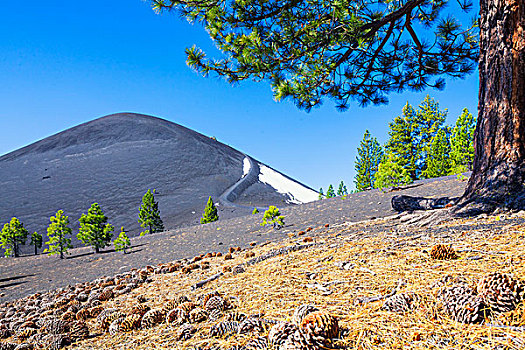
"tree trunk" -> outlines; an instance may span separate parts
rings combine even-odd
[[[37,246],[35,243],[34,247],[35,251],[35,255],[37,255]]]
[[[470,215],[491,211],[499,207],[514,209],[525,209],[525,55],[525,0],[480,0],[480,22],[479,95],[478,116],[474,142],[475,152],[473,171],[466,190],[456,209],[457,214]]]
[[[14,258],[19,257],[18,246],[16,241],[16,237],[15,236],[13,241],[14,257],[16,257]]]
[[[95,246],[95,253],[98,254],[99,252],[99,247],[97,246]]]

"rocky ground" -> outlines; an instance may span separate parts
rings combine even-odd
[[[436,197],[445,196],[454,197],[462,194],[466,182],[457,180],[456,176],[420,181],[402,190],[386,193],[379,190],[368,191],[330,199],[294,206],[284,207],[281,211],[285,218],[286,226],[278,231],[269,227],[264,228],[259,225],[262,220],[262,213],[227,219],[228,212],[237,208],[219,208],[220,221],[214,223],[183,228],[149,236],[132,238],[132,249],[125,255],[108,249],[101,254],[96,255],[88,248],[74,248],[64,260],[44,255],[33,256],[27,255],[20,258],[0,258],[0,302],[21,298],[29,294],[63,287],[77,283],[90,281],[100,277],[114,275],[130,269],[162,263],[183,258],[190,258],[196,255],[212,251],[225,253],[230,246],[246,248],[251,241],[260,243],[280,240],[307,227],[317,228],[328,224],[332,225],[390,216],[396,214],[391,208],[391,198],[395,195],[404,194],[414,196]]]

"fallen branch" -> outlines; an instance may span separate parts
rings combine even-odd
[[[399,281],[396,287],[389,293],[385,295],[381,295],[369,297],[363,297],[355,299],[354,304],[363,304],[378,301],[389,298],[396,294],[400,288],[400,287],[404,285],[405,283],[401,281]]]
[[[191,287],[192,290],[195,290],[202,287],[206,284],[219,278],[224,274],[221,272],[218,273],[204,280],[198,282]]]

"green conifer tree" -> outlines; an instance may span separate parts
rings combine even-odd
[[[254,215],[259,213],[259,210],[255,207],[252,212],[253,216]]]
[[[131,243],[129,239],[124,230],[124,227],[121,227],[121,231],[117,238],[115,239],[113,243],[116,251],[123,251],[124,254],[126,254],[126,249],[130,247]]]
[[[210,196],[204,211],[203,216],[200,221],[202,225],[203,224],[204,224],[216,221],[219,219],[218,214],[217,208],[215,206],[211,197],[212,196]]]
[[[323,188],[321,187],[319,191],[319,194],[318,199],[321,200],[325,198],[324,191],[323,193]]]
[[[343,181],[341,181],[338,188],[337,195],[339,196],[343,196],[348,194],[348,191],[346,186]]]
[[[427,95],[416,110],[408,103],[403,107],[402,116],[398,116],[389,125],[390,129],[389,134],[390,138],[385,145],[386,153],[392,154],[394,158],[394,162],[404,168],[413,180],[419,179],[427,166],[428,153],[433,139],[444,123],[447,114],[447,110],[439,111],[439,103]]]
[[[448,175],[451,170],[450,153],[451,149],[449,140],[450,132],[450,128],[446,127],[440,129],[433,139],[429,152],[428,151],[427,167],[422,174],[424,178],[434,178]]]
[[[366,130],[363,138],[357,150],[358,154],[356,158],[355,166],[356,174],[354,182],[358,191],[374,188],[374,177],[383,156],[383,152],[382,148],[375,137],[371,137],[370,132]]]
[[[79,232],[76,237],[85,244],[93,247],[96,253],[99,253],[101,248],[107,247],[110,243],[113,235],[114,228],[111,224],[107,223],[108,219],[104,214],[97,202],[93,203],[89,209],[87,215],[83,213],[79,220],[80,226]]]
[[[142,199],[142,204],[139,210],[139,216],[138,221],[142,228],[148,227],[148,230],[144,231],[141,235],[148,233],[152,233],[164,231],[164,227],[163,222],[160,216],[160,211],[158,207],[158,202],[155,201],[154,194],[156,193],[155,189],[152,191],[148,190],[144,195]]]
[[[476,125],[476,122],[472,115],[467,108],[464,108],[462,113],[457,120],[452,132],[451,141],[451,152],[450,156],[451,166],[450,174],[458,174],[472,169],[474,154],[473,137]]]
[[[269,209],[265,211],[263,218],[263,222],[259,225],[264,226],[265,226],[269,224],[272,224],[274,228],[279,229],[283,227],[284,225],[284,218],[285,217],[280,214],[280,210],[275,206],[269,206]]]
[[[63,210],[58,210],[55,216],[50,217],[50,224],[47,229],[47,234],[49,241],[45,243],[49,246],[43,251],[49,255],[60,254],[60,259],[64,259],[64,254],[67,253],[70,248],[72,248],[71,244],[71,240],[70,236],[73,230],[69,226],[69,217],[64,215],[63,214]]]
[[[13,217],[10,222],[5,224],[0,234],[0,244],[5,250],[4,256],[8,257],[14,254],[14,258],[19,256],[19,246],[25,244],[29,232],[17,218]]]
[[[326,198],[332,198],[336,196],[335,193],[334,189],[332,184],[330,184],[327,191],[326,196]]]
[[[31,236],[30,246],[31,245],[35,246],[34,247],[34,255],[37,255],[38,251],[38,249],[41,249],[42,247],[43,240],[42,235],[37,232],[34,232]]]
[[[379,166],[375,178],[375,182],[374,184],[375,188],[396,187],[408,184],[412,182],[412,180],[408,173],[408,171],[395,161],[395,157],[391,154],[385,156]]]

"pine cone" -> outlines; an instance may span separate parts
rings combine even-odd
[[[299,326],[305,316],[312,312],[318,311],[320,310],[316,307],[312,305],[306,304],[304,304],[296,308],[292,317],[292,322],[297,325]]]
[[[243,348],[243,349],[248,350],[264,350],[268,349],[268,340],[264,337],[257,337],[251,339],[247,342]]]
[[[196,331],[197,329],[192,325],[188,323],[185,323],[178,328],[175,334],[175,338],[178,340],[187,340],[191,338]]]
[[[451,260],[459,258],[459,257],[455,251],[452,247],[452,246],[440,244],[436,244],[438,245],[433,246],[430,252],[430,256],[432,259],[443,260]]]
[[[482,297],[488,306],[495,312],[506,312],[514,310],[519,303],[524,300],[525,286],[522,282],[514,278],[510,275],[497,272],[488,274],[481,279],[478,284],[477,287],[478,294]]]
[[[191,323],[197,323],[205,321],[207,319],[207,315],[206,311],[199,307],[197,307],[195,308],[189,312],[189,319]]]
[[[210,335],[212,336],[219,337],[223,337],[229,334],[233,333],[237,333],[237,331],[239,327],[239,323],[235,321],[224,321],[218,323],[211,327],[210,331]]]
[[[467,286],[461,284],[459,285],[454,285],[450,287],[444,288],[438,297],[443,307],[443,311],[455,320],[464,323],[481,323],[484,321],[485,317],[489,315],[489,310],[481,297],[476,295],[474,290]]]
[[[120,329],[119,330],[123,332],[130,332],[133,330],[139,329],[141,325],[141,320],[143,315],[139,314],[133,314],[126,316],[126,317],[122,322],[120,325]]]
[[[299,330],[297,325],[293,323],[287,322],[281,322],[274,325],[270,330],[268,336],[268,342],[270,347],[278,350],[293,333]]]
[[[417,298],[417,295],[413,293],[399,293],[401,294],[396,294],[386,299],[383,304],[382,307],[383,310],[392,312],[401,313],[407,312],[411,310],[414,305],[413,305]]]
[[[142,318],[141,323],[142,328],[149,328],[161,323],[164,319],[164,315],[160,309],[153,309],[147,312],[146,312]]]
[[[279,349],[280,350],[320,350],[316,340],[312,338],[312,335],[301,331],[302,330],[297,330],[290,335]]]
[[[300,329],[316,338],[319,337],[329,340],[327,339],[337,338],[339,331],[338,322],[337,318],[327,312],[323,311],[316,311],[310,313],[304,317],[300,325]]]

